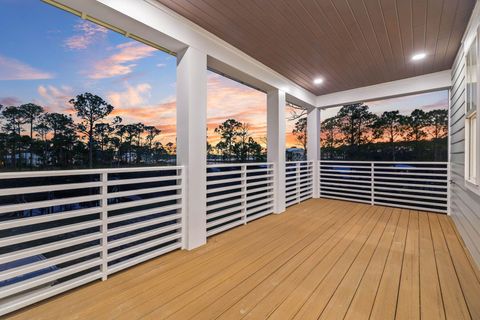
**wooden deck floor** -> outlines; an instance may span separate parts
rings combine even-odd
[[[449,217],[442,215],[322,199],[309,201],[289,208],[285,214],[270,216],[211,238],[207,245],[192,251],[177,251],[132,268],[116,275],[104,282],[96,282],[10,315],[11,319],[199,319],[383,319],[480,319],[480,272],[473,264]]]

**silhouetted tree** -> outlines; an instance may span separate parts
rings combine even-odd
[[[444,109],[438,109],[427,112],[427,116],[429,125],[432,129],[433,133],[434,154],[434,158],[436,161],[439,157],[438,153],[438,149],[439,140],[447,137],[448,133],[448,110]]]
[[[17,149],[20,141],[22,129],[22,125],[25,124],[25,120],[23,112],[17,107],[13,106],[9,106],[2,109],[2,115],[5,121],[3,126],[3,130],[8,134],[8,138],[7,138],[10,143],[12,152],[11,155],[11,159],[13,167],[16,168],[17,166]],[[21,163],[21,151],[19,154],[20,165]]]
[[[337,121],[339,129],[342,134],[340,138],[345,145],[349,147],[349,156],[353,155],[360,145],[368,142],[371,136],[371,126],[375,120],[376,116],[370,112],[368,106],[361,103],[346,105],[341,108],[337,115]]]
[[[447,137],[448,131],[448,110],[444,109],[438,109],[430,111],[427,114],[428,121],[428,125],[432,127],[433,131],[433,138],[435,139],[439,139]]]
[[[152,143],[156,136],[157,137],[161,132],[161,130],[156,128],[155,126],[144,126],[144,128],[147,133],[146,139],[147,139],[149,145],[149,149],[152,150]]]
[[[403,135],[405,123],[405,118],[397,111],[389,111],[383,112],[381,116],[377,117],[375,121],[372,125],[374,132],[374,137],[378,139],[379,138],[386,138],[390,144],[392,159],[392,161],[395,161],[395,141]]]
[[[35,130],[42,143],[42,146],[40,151],[43,165],[44,167],[47,163],[47,152],[49,148],[48,147],[48,135],[51,130],[51,127],[50,127],[46,118],[46,114],[43,114],[39,119],[36,126],[35,125]]]
[[[260,161],[264,160],[263,158],[262,151],[263,149],[261,145],[251,137],[249,137],[248,142],[248,154],[256,161]]]
[[[428,118],[425,112],[419,109],[415,109],[409,116],[405,117],[405,128],[407,132],[407,136],[409,140],[417,142],[421,140],[427,136],[425,129],[428,125]]]
[[[306,159],[307,153],[307,119],[308,118],[304,117],[303,118],[299,118],[296,122],[292,131],[292,132],[296,138],[297,141],[302,145],[303,151],[303,158]]]
[[[221,124],[215,129],[215,133],[219,134],[222,140],[218,145],[217,143],[217,149],[223,154],[223,158],[226,159],[231,160],[232,156],[234,153],[234,148],[235,140],[238,135],[238,130],[242,127],[242,123],[234,119],[228,119]]]
[[[249,131],[249,125],[246,123],[242,123],[238,129],[237,132],[238,142],[236,142],[234,146],[235,154],[236,158],[242,161],[246,161],[248,158],[248,139],[250,134]]]
[[[290,110],[288,120],[292,121],[297,120],[306,116],[307,114],[307,109],[303,108],[305,107],[298,106],[289,102],[285,103]]]
[[[53,159],[55,164],[61,166],[66,166],[69,164],[69,160],[73,157],[73,154],[69,154],[69,151],[71,151],[77,139],[75,131],[76,127],[73,120],[71,116],[68,116],[64,114],[56,113],[49,113],[45,116],[47,124],[51,129],[53,133],[53,136],[51,140],[53,155]]]
[[[165,148],[166,152],[170,155],[175,155],[176,153],[176,145],[172,142],[168,142],[165,146]]]
[[[80,131],[88,135],[88,145],[89,155],[88,159],[89,167],[92,168],[93,166],[94,131],[95,125],[97,122],[105,118],[113,111],[114,107],[106,102],[100,97],[87,92],[76,96],[76,98],[70,100],[69,103],[73,105],[78,117],[82,119],[82,123],[78,125]]]
[[[20,106],[19,108],[23,115],[25,122],[29,124],[30,134],[29,152],[30,154],[30,167],[34,166],[33,165],[33,152],[32,148],[33,144],[33,138],[34,124],[36,120],[43,112],[44,111],[42,107],[38,105],[32,103],[28,103]]]
[[[336,146],[339,141],[338,134],[338,118],[335,116],[326,119],[322,121],[321,125],[322,145],[323,150],[330,153],[328,158],[332,158],[333,154],[332,155],[333,150]]]

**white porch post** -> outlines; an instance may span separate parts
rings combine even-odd
[[[177,100],[176,104],[177,112],[177,164],[185,167],[185,186],[186,194],[184,198],[185,204],[185,216],[184,229],[185,234],[184,247],[189,250],[196,248],[206,243],[206,138],[207,80],[207,58],[206,54],[194,48],[190,47],[177,54]]]
[[[307,118],[307,160],[313,161],[313,198],[319,198],[319,167],[318,160],[320,160],[320,108],[313,108],[308,111]]]
[[[286,124],[285,113],[286,103],[285,92],[276,89],[267,93],[267,139],[268,143],[267,150],[267,161],[275,163],[275,176],[274,180],[275,186],[275,196],[274,213],[281,213],[285,211],[285,146]]]

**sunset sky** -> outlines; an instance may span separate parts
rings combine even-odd
[[[67,101],[76,95],[85,92],[90,92],[101,96],[115,107],[112,116],[120,115],[125,123],[142,122],[163,130],[159,140],[163,143],[175,140],[175,106],[176,58],[86,21],[36,0],[0,0],[0,28],[3,32],[0,37],[0,104],[11,105],[33,102],[43,106],[48,112],[62,112],[75,115]],[[208,71],[208,138],[215,145],[219,138],[212,132],[217,125],[230,117],[248,124],[253,137],[263,143],[266,136],[266,94]],[[373,111],[383,112],[388,109],[401,109],[403,113],[408,113],[416,107],[446,105],[447,95],[439,92],[428,94],[369,103]],[[288,122],[287,127],[287,147],[295,146],[296,142],[291,133],[293,122]],[[338,112],[337,108],[322,112],[322,119]]]

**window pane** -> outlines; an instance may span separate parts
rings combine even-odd
[[[475,115],[468,119],[469,123],[469,162],[468,166],[469,170],[469,180],[475,183],[476,183],[477,179],[476,164],[477,140],[476,138],[477,134],[476,135],[477,129],[476,122],[476,115]]]
[[[477,48],[477,39],[475,39],[472,44],[467,54],[466,60],[467,64],[466,76],[467,90],[467,102],[466,106],[467,110],[467,114],[470,114],[477,109]]]

